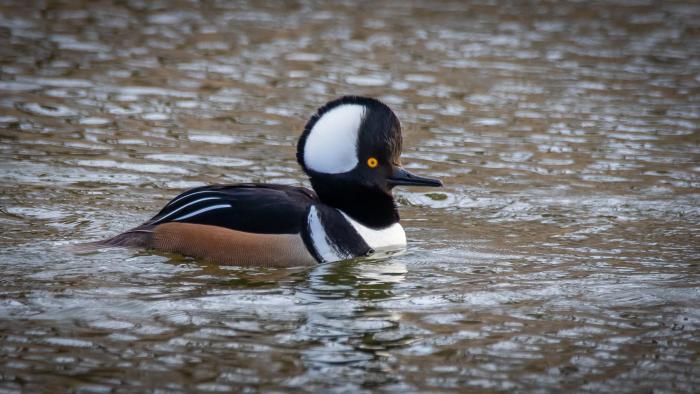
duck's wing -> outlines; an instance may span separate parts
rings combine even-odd
[[[200,187],[186,191],[173,199],[156,215],[138,228],[150,228],[167,223],[185,223],[209,225],[245,232],[263,234],[299,234],[305,224],[306,213],[310,205],[317,201],[316,193],[305,188],[282,185],[258,184],[238,184],[236,185],[217,185]]]

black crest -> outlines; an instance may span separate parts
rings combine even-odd
[[[361,122],[358,146],[358,152],[359,156],[366,154],[390,158],[393,162],[398,163],[402,145],[401,127],[398,119],[392,110],[386,105],[377,99],[360,96],[344,96],[329,102],[319,108],[307,123],[297,145],[297,160],[304,172],[311,176],[313,171],[308,170],[304,162],[304,149],[307,137],[318,120],[326,113],[339,106],[350,104],[361,105],[366,108],[364,117]]]

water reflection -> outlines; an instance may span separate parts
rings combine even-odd
[[[392,289],[393,285],[404,281],[407,272],[406,265],[400,262],[392,261],[389,256],[380,256],[369,259],[348,261],[321,265],[309,272],[307,287],[316,296],[322,299],[343,299],[376,300],[393,297]]]

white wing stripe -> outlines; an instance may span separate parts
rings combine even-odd
[[[200,191],[186,194],[170,202],[165,206],[175,205],[174,204],[181,200],[197,194],[206,193],[217,193],[216,191],[208,190],[203,190],[205,191]]]
[[[215,199],[220,199],[220,197],[207,197],[189,203],[182,206],[182,207],[178,208],[157,220],[151,224],[157,224],[157,223],[162,221],[172,215],[178,212],[187,207],[198,203],[203,201]]]
[[[185,219],[213,210],[225,208],[229,208],[232,206],[229,204],[219,204],[221,205],[216,205],[205,208],[199,210],[179,217],[173,220],[177,221]]]

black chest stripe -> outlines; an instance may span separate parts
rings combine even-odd
[[[343,256],[344,259],[366,256],[373,252],[371,248],[338,210],[329,206],[320,203],[313,206],[316,210],[316,214],[325,234],[325,240],[329,246],[337,256]],[[315,258],[320,262],[329,262],[317,249],[317,245],[314,244],[314,238],[319,235],[313,233],[314,230],[310,221],[309,221],[302,235],[308,249],[311,250]],[[306,218],[310,219],[310,215]]]

